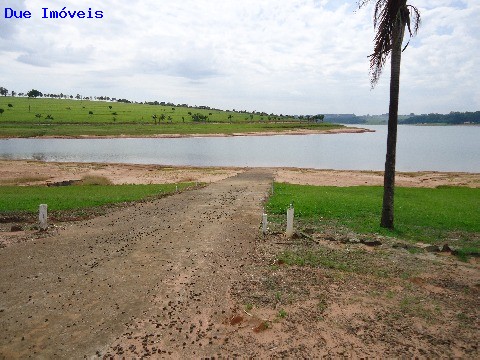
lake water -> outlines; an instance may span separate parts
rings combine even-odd
[[[387,126],[367,126],[359,125],[376,131],[371,133],[351,134],[333,134],[262,136],[156,139],[151,138],[93,139],[8,139],[0,140],[0,158],[13,159],[37,159],[47,161],[121,163],[200,166],[296,167],[305,168],[351,170],[383,170],[385,158]],[[441,171],[480,172],[480,126],[399,126],[397,150],[397,171]]]

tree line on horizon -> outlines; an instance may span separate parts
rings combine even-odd
[[[448,114],[440,114],[432,113],[430,114],[416,115],[399,122],[402,124],[436,124],[440,123],[453,124],[480,124],[480,111],[473,112],[451,112]]]
[[[480,111],[470,112],[453,112],[453,111],[448,114],[443,114],[433,113],[417,115],[416,114],[402,115],[398,115],[398,121],[399,125],[420,124],[448,124],[452,125],[471,124],[480,124]],[[325,114],[325,121],[341,124],[386,124],[388,118],[388,114],[358,116],[354,114]]]

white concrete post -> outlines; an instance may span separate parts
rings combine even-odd
[[[266,235],[267,231],[267,223],[268,225],[267,218],[267,214],[265,213],[263,213],[262,220],[262,230],[264,235]]]
[[[41,204],[39,207],[39,226],[41,230],[47,230],[48,226],[47,221],[47,204]]]
[[[293,236],[294,230],[293,222],[294,218],[294,209],[292,205],[290,205],[290,206],[287,210],[287,225],[286,234],[287,238],[291,238]]]

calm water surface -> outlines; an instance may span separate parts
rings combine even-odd
[[[0,157],[10,159],[40,159],[45,161],[123,163],[174,165],[207,166],[292,167],[349,170],[383,170],[385,158],[387,126],[362,126],[376,131],[374,133],[352,134],[335,134],[267,136],[256,136],[212,138],[144,139],[137,138],[119,139],[12,139],[0,140]],[[447,171],[480,172],[480,126],[399,126],[397,150],[397,171]]]

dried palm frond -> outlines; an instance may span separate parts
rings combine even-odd
[[[369,56],[370,62],[371,84],[373,89],[379,79],[384,65],[394,45],[398,45],[398,42],[403,40],[404,27],[407,26],[410,37],[416,36],[420,23],[420,14],[417,8],[411,5],[406,4],[407,0],[376,0],[374,8],[374,27],[376,31],[374,39],[374,52]],[[372,0],[361,0],[358,4],[359,8],[364,6]],[[413,33],[411,27],[411,20],[413,19]],[[412,19],[410,15],[411,10],[413,14]]]

